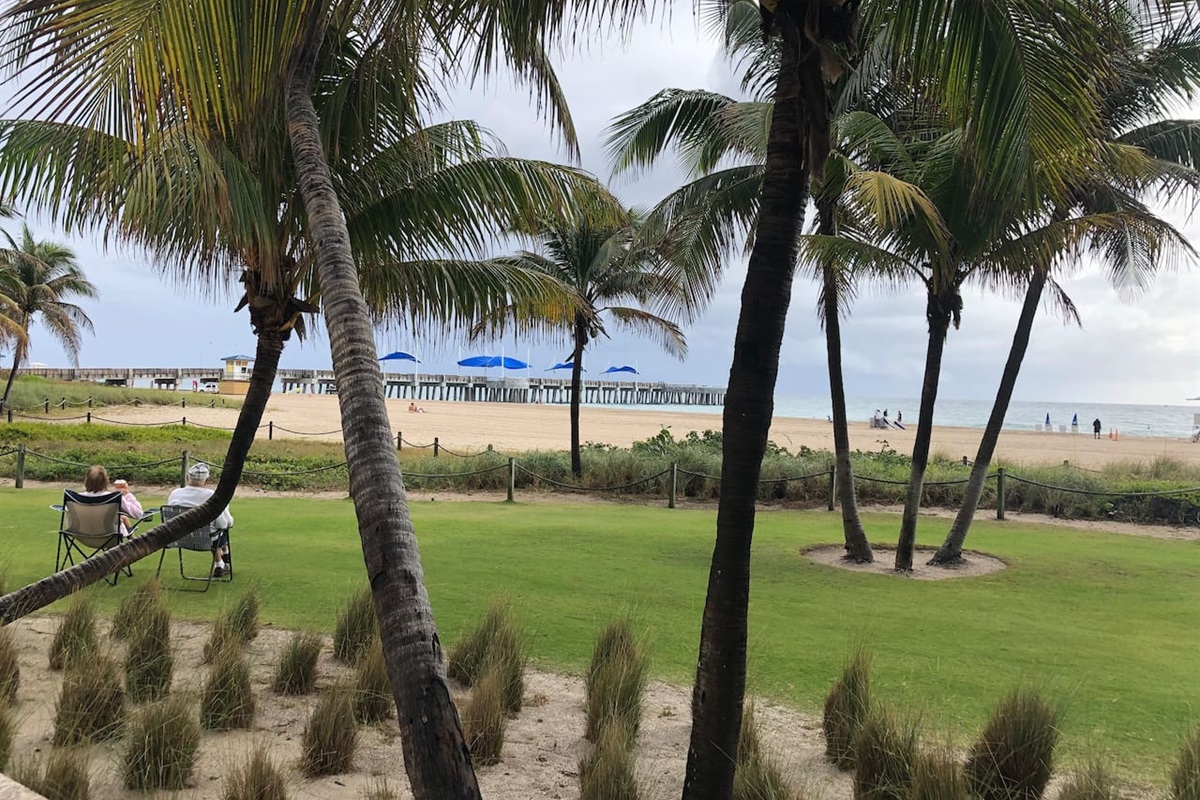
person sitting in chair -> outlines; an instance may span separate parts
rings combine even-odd
[[[110,488],[108,475],[105,467],[98,465],[92,465],[85,474],[83,495],[98,496],[109,494],[114,490],[122,492],[120,515],[120,532],[123,537],[129,537],[129,525],[142,517],[144,512],[136,497],[128,489],[128,482],[123,480],[114,483],[115,488]]]
[[[167,504],[184,507],[197,507],[213,495],[214,491],[205,486],[210,474],[208,465],[199,461],[188,470],[186,480],[187,485],[173,490],[168,497]],[[221,578],[230,564],[229,551],[229,530],[235,521],[226,506],[212,523],[219,532],[212,539],[213,573],[214,578]]]

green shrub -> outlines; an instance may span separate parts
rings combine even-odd
[[[594,743],[605,725],[618,724],[625,728],[631,740],[636,741],[641,719],[643,697],[647,679],[648,662],[628,620],[620,619],[608,625],[598,636],[586,677],[586,738]]]
[[[15,763],[10,775],[14,780],[39,794],[47,800],[88,800],[89,794],[88,758],[86,750],[70,748],[54,748],[44,762],[34,758]]]
[[[6,627],[0,627],[0,700],[13,703],[16,699],[20,684],[20,667],[18,654],[11,630]]]
[[[49,651],[49,665],[52,670],[59,670],[70,665],[73,659],[79,656],[87,657],[97,649],[97,636],[95,628],[95,615],[89,594],[78,594],[72,602],[62,620],[51,643]]]
[[[114,638],[123,639],[129,637],[148,609],[165,605],[161,585],[153,578],[141,584],[131,593],[122,599],[112,621],[110,632]]]
[[[844,664],[842,673],[830,691],[825,701],[822,725],[826,744],[826,758],[841,770],[849,770],[854,768],[854,738],[870,707],[870,654],[862,649],[857,649]]]
[[[462,635],[449,652],[447,670],[449,676],[467,686],[472,686],[486,671],[489,650],[497,632],[506,625],[510,612],[508,604],[500,599],[493,602],[484,618],[471,630]]]
[[[360,723],[372,723],[386,720],[393,715],[395,707],[388,671],[380,640],[377,636],[372,645],[358,662],[355,677],[355,718]]]
[[[11,753],[12,747],[18,731],[14,708],[7,701],[0,701],[0,772],[7,767]]]
[[[89,741],[102,741],[116,737],[121,733],[125,720],[125,697],[119,668],[111,657],[92,653],[85,662],[69,666],[66,671],[56,711],[53,741],[58,746],[77,744]]]
[[[240,638],[243,643],[248,643],[258,636],[260,623],[259,619],[261,602],[256,588],[252,587],[247,589],[228,612],[229,625],[231,632]]]
[[[628,731],[623,725],[609,725],[601,733],[599,739],[588,755],[579,760],[580,800],[637,800],[641,797],[636,776],[636,753]]]
[[[345,606],[339,610],[333,637],[333,654],[336,659],[347,664],[356,664],[378,633],[378,628],[372,596],[369,589],[363,589],[352,596]]]
[[[350,691],[345,687],[339,686],[325,693],[318,702],[303,735],[302,744],[301,769],[309,777],[344,773],[351,769],[357,738],[357,729],[354,717],[354,709]]]
[[[463,712],[463,729],[466,742],[475,763],[485,766],[494,765],[500,761],[507,723],[504,708],[504,694],[499,670],[494,666],[478,679]]]
[[[1182,745],[1178,761],[1172,772],[1171,779],[1172,794],[1173,800],[1200,800],[1200,728],[1195,728],[1189,734]]]
[[[909,800],[969,800],[970,796],[966,778],[961,764],[952,752],[945,749],[920,753],[913,768],[912,782]]]
[[[262,746],[255,748],[249,760],[243,765],[234,770],[226,779],[222,800],[287,800],[287,788],[286,777],[280,769],[270,758]]]
[[[182,697],[175,697],[149,705],[139,713],[129,727],[122,763],[122,771],[125,788],[133,790],[146,791],[162,789],[177,790],[185,788],[192,774],[197,759],[201,736],[201,730],[192,704]]]
[[[202,689],[200,712],[201,724],[207,730],[226,730],[251,727],[255,712],[255,701],[251,685],[249,668],[245,656],[239,648],[230,642],[213,654],[208,678]]]
[[[299,631],[295,633],[280,655],[272,685],[273,691],[278,694],[293,695],[307,694],[313,690],[317,675],[317,665],[322,642],[320,635],[312,632]]]
[[[964,767],[973,793],[983,800],[1040,800],[1053,773],[1054,753],[1059,735],[1058,727],[1059,713],[1033,691],[1018,689],[1010,692],[1002,698],[988,720],[979,738],[970,750]]]
[[[1060,786],[1056,800],[1119,800],[1120,794],[1114,778],[1101,763],[1094,761],[1081,770],[1073,771]]]
[[[129,695],[135,702],[161,699],[169,692],[173,673],[174,659],[171,643],[171,632],[170,615],[165,605],[150,606],[139,623],[134,627],[130,639],[126,659],[126,688]]]
[[[769,752],[765,751],[758,731],[753,702],[745,706],[739,738],[733,789],[733,800],[791,800],[795,795],[785,778],[779,765]]]
[[[854,800],[907,800],[918,752],[918,736],[916,724],[909,722],[900,722],[887,710],[878,710],[870,713],[860,726],[855,738],[855,769],[853,785]]]

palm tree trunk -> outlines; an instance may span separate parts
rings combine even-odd
[[[821,295],[825,332],[835,448],[835,471],[838,497],[841,506],[846,558],[857,563],[873,563],[873,553],[858,513],[851,459],[841,354],[838,278],[833,265],[822,265],[822,288]],[[833,199],[820,199],[817,203],[820,234],[832,236],[836,234]]]
[[[153,528],[148,532],[65,570],[49,576],[0,598],[0,622],[7,624],[102,579],[117,570],[148,556],[190,532],[214,520],[229,503],[240,480],[245,460],[260,424],[273,386],[283,343],[280,333],[268,331],[259,335],[253,372],[213,495],[199,506]]]
[[[13,351],[13,360],[2,399],[0,399],[0,410],[4,409],[8,405],[8,401],[13,384],[14,384],[20,362],[23,358],[28,344],[19,340]],[[23,319],[22,323],[22,327],[27,338],[28,334],[29,319],[27,314]]]
[[[481,795],[444,672],[442,652],[424,580],[420,556],[392,438],[371,319],[359,285],[344,218],[330,175],[310,90],[318,50],[324,34],[324,21],[314,22],[294,60],[287,96],[287,126],[308,223],[307,237],[314,247],[336,380],[350,484],[367,571],[398,716],[405,767],[415,800],[479,800]]]
[[[716,537],[705,602],[693,699],[693,720],[682,800],[727,800],[731,797],[744,694],[751,549],[759,477],[773,411],[773,398],[807,192],[799,69],[800,36],[796,23],[784,12],[778,19],[784,38],[762,187],[757,232],[746,277],[723,418],[723,457]]]
[[[970,528],[982,494],[995,449],[1029,342],[1033,325],[1047,278],[1046,270],[1037,269],[1031,278],[992,410],[979,446],[960,510],[945,541],[928,564],[941,565],[961,561],[963,544]]]
[[[940,368],[951,317],[948,304],[942,302],[936,294],[931,291],[927,300],[927,316],[929,327],[929,334],[918,420],[911,462],[910,475],[894,566],[897,571],[911,571],[915,546],[916,528],[932,435],[933,417],[940,375]]]
[[[581,313],[576,313],[575,321],[573,357],[571,379],[570,421],[571,431],[571,468],[573,474],[578,480],[582,475],[580,444],[580,412],[582,388],[582,358],[587,339],[586,321]]]

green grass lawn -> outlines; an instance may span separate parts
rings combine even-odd
[[[1166,541],[1045,526],[977,522],[968,545],[1005,558],[1010,568],[982,578],[928,582],[848,572],[809,563],[797,551],[808,544],[840,541],[840,518],[826,512],[774,512],[759,514],[755,545],[749,646],[751,690],[809,712],[817,712],[849,649],[862,642],[873,652],[876,697],[922,714],[929,731],[965,743],[1000,694],[1014,684],[1035,685],[1066,706],[1065,745],[1068,762],[1101,756],[1126,776],[1161,783],[1187,729],[1200,719],[1200,542]],[[614,615],[630,611],[650,635],[654,672],[670,680],[689,683],[693,671],[716,512],[621,505],[421,502],[415,495],[413,507],[428,585],[444,642],[452,641],[498,594],[508,595],[532,636],[534,657],[541,665],[576,671],[586,663],[597,628]],[[170,594],[174,614],[208,620],[233,596],[254,582],[262,593],[264,618],[275,625],[331,630],[339,603],[365,576],[350,502],[297,498],[234,500],[237,582],[202,595]],[[57,515],[46,507],[62,497],[54,491],[0,489],[0,527],[9,588],[45,576],[53,567]],[[153,574],[157,558],[134,566],[135,582],[93,590],[103,608],[111,610],[133,585]],[[876,541],[894,542],[899,516],[868,515],[866,522]],[[922,519],[921,543],[939,543],[948,520]],[[144,496],[147,508],[163,498]]]

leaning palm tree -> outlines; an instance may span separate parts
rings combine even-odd
[[[1055,215],[1064,218],[1072,207],[1086,213],[1145,212],[1138,198],[1154,192],[1171,198],[1183,191],[1200,194],[1200,120],[1170,119],[1171,103],[1200,93],[1200,14],[1186,7],[1161,8],[1115,0],[1099,0],[1088,5],[1101,30],[1108,64],[1099,83],[1101,132],[1109,146],[1137,147],[1151,158],[1135,175],[1113,169],[1095,171],[1074,187]],[[1031,269],[1016,330],[993,406],[979,446],[961,507],[947,536],[929,564],[951,564],[961,560],[963,546],[979,503],[1044,290],[1051,279],[1049,264],[1042,263]],[[1097,238],[1090,245],[1109,266],[1109,276],[1119,288],[1138,289],[1173,252],[1192,250],[1175,232],[1159,226],[1162,236],[1153,248],[1129,246],[1145,237],[1131,237],[1119,228]],[[1143,223],[1159,225],[1145,217]]]
[[[80,306],[70,301],[76,298],[94,299],[99,293],[81,270],[71,249],[59,243],[47,240],[36,240],[27,225],[23,225],[20,243],[5,233],[10,247],[0,249],[0,314],[9,322],[0,325],[0,331],[10,330],[13,343],[13,358],[3,395],[0,399],[0,409],[6,405],[20,365],[28,352],[30,327],[35,320],[40,322],[55,340],[59,342],[73,363],[77,366],[83,332],[92,330],[91,320]]]
[[[517,303],[475,326],[476,335],[500,332],[510,323],[516,330],[562,336],[571,343],[571,393],[570,408],[572,473],[577,477],[582,475],[580,448],[580,413],[584,352],[590,343],[609,334],[605,322],[628,332],[653,338],[667,352],[682,359],[686,356],[686,340],[677,322],[702,305],[713,282],[690,277],[690,264],[670,264],[671,249],[660,236],[648,236],[638,213],[623,208],[608,191],[598,188],[595,196],[584,201],[581,212],[572,220],[543,219],[519,232],[536,247],[492,262],[549,276],[571,290],[578,302],[549,309],[545,303]]]
[[[357,2],[353,0],[252,0],[224,5],[184,0],[155,4],[65,0],[21,0],[10,5],[0,28],[5,63],[29,76],[16,101],[33,116],[84,127],[133,147],[137,165],[157,151],[163,132],[189,125],[188,134],[223,145],[192,152],[183,138],[179,160],[198,174],[185,193],[171,174],[152,170],[143,197],[165,204],[203,198],[221,207],[230,184],[253,184],[259,173],[236,174],[232,182],[205,178],[232,151],[257,169],[281,176],[261,198],[266,211],[241,218],[255,244],[272,245],[272,228],[254,220],[273,220],[277,203],[291,199],[324,312],[339,389],[350,486],[403,735],[404,760],[415,798],[472,798],[480,796],[448,688],[380,386],[372,314],[358,283],[360,264],[340,194],[350,192],[364,162],[394,146],[393,138],[435,93],[425,58],[452,72],[461,67],[475,73],[512,63],[533,88],[540,106],[574,144],[563,97],[548,62],[546,44],[567,26],[563,3],[523,7],[519,15],[506,3]],[[0,599],[0,616],[10,620],[174,539],[227,504],[240,475],[241,460],[231,451],[212,500],[162,531]],[[305,304],[284,269],[273,275],[247,270],[246,299],[253,320],[274,339],[290,332]],[[270,383],[254,378],[232,442],[251,442],[258,421],[247,409],[265,405]],[[220,243],[228,233],[204,219],[171,231],[182,243],[195,233]],[[556,199],[516,180],[502,185],[505,195],[532,196],[553,208]],[[406,239],[382,236],[394,255],[405,256]],[[603,5],[597,2],[573,6],[583,15]],[[636,11],[635,4],[616,4],[626,15]],[[404,173],[383,172],[388,185]],[[322,70],[332,60],[346,72]],[[347,147],[345,137],[358,135],[357,145]]]

